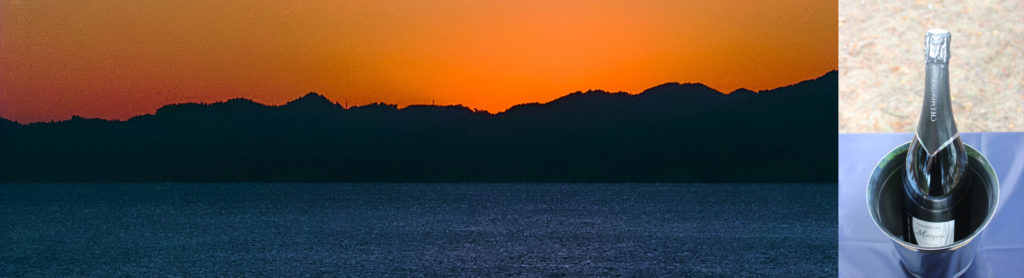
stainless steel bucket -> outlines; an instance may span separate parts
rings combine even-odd
[[[877,227],[892,240],[903,268],[908,275],[916,277],[958,277],[966,273],[976,258],[977,238],[994,216],[998,200],[998,182],[996,174],[987,160],[976,149],[965,145],[969,159],[967,175],[971,175],[979,181],[971,186],[971,227],[973,231],[966,237],[946,246],[938,247],[922,247],[903,240],[904,211],[902,205],[902,178],[906,153],[909,142],[891,150],[876,166],[867,185],[867,203],[869,211]]]

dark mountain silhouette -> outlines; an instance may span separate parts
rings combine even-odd
[[[739,88],[741,89],[734,90],[734,91],[728,94],[731,96],[741,96],[756,95],[756,92],[743,88]]]
[[[726,95],[701,84],[664,83],[636,95],[598,91],[576,92],[546,103],[520,104],[496,115],[460,106],[413,105],[403,108],[381,103],[345,108],[314,92],[280,106],[268,106],[241,98],[210,104],[173,104],[158,109],[156,113],[119,121],[74,117],[67,121],[25,124],[0,119],[0,181],[295,181],[536,182],[834,182],[837,178],[837,73],[833,71],[819,78],[767,91],[738,90]]]

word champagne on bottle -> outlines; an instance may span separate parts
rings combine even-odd
[[[939,247],[952,244],[957,239],[964,236],[968,223],[967,219],[956,219],[964,213],[957,213],[957,205],[966,193],[961,181],[967,166],[966,149],[959,136],[954,120],[951,104],[949,86],[950,33],[942,29],[928,30],[925,38],[926,67],[924,101],[914,139],[910,143],[905,163],[904,188],[905,229],[904,240],[925,247]]]

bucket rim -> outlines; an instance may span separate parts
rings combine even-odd
[[[924,252],[929,253],[956,250],[968,245],[973,240],[981,234],[997,213],[999,200],[999,186],[998,177],[988,160],[981,153],[971,146],[965,143],[964,145],[968,156],[976,158],[986,173],[985,174],[991,176],[993,182],[990,195],[994,197],[990,206],[992,212],[987,214],[981,225],[965,238],[955,242],[950,245],[935,247],[925,247],[907,242],[889,232],[887,229],[881,226],[880,216],[878,214],[871,193],[877,189],[876,182],[882,180],[882,171],[885,165],[901,153],[905,153],[909,147],[910,141],[909,141],[894,148],[881,158],[876,164],[867,182],[866,191],[866,196],[867,208],[876,228],[878,229],[891,240],[897,244],[907,249],[917,252]]]

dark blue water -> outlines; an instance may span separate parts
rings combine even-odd
[[[835,276],[836,270],[836,184],[4,184],[0,186],[0,276],[281,276],[527,276],[531,277],[596,276]]]

